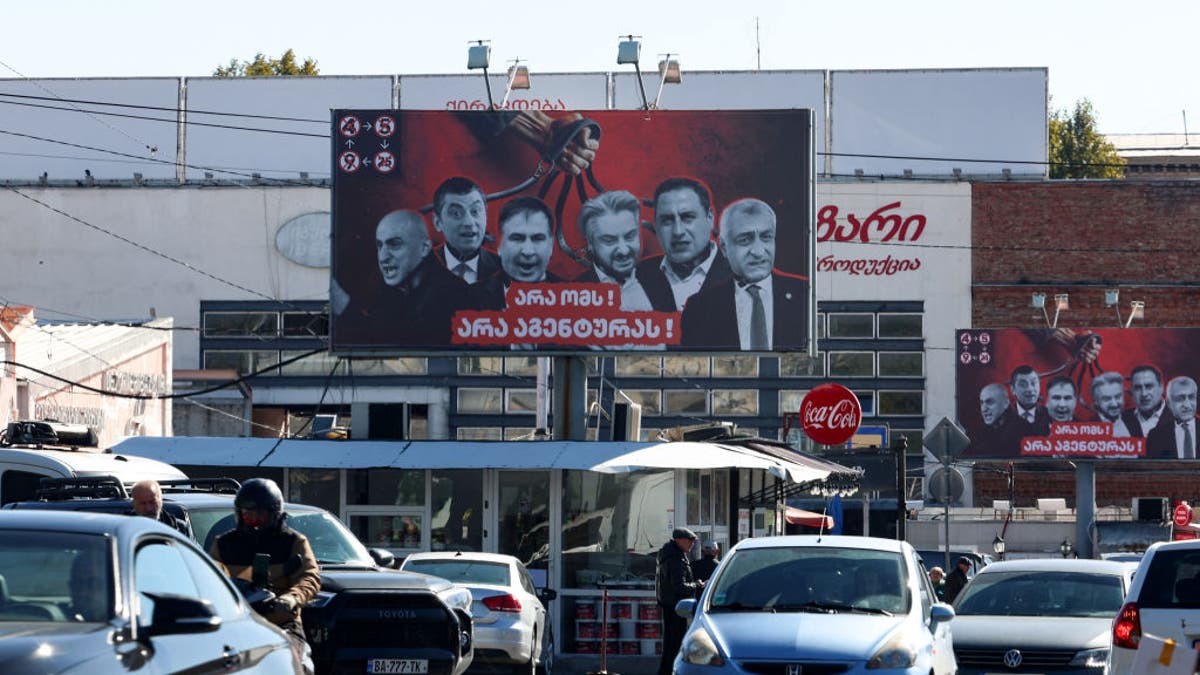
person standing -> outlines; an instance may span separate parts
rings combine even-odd
[[[959,557],[956,562],[955,569],[950,572],[946,579],[943,592],[944,602],[949,603],[953,603],[957,596],[962,590],[968,582],[968,578],[967,574],[971,566],[971,561],[965,557]]]
[[[657,556],[656,581],[656,599],[660,608],[663,646],[658,675],[670,675],[673,670],[673,662],[680,649],[688,621],[674,611],[679,600],[695,597],[698,591],[703,588],[704,582],[695,580],[687,554],[694,548],[697,537],[694,532],[686,528],[675,528],[672,533],[672,539],[663,545]]]
[[[301,608],[315,597],[321,586],[319,567],[306,537],[286,526],[282,494],[277,484],[271,479],[253,478],[242,484],[235,497],[234,505],[236,528],[217,537],[208,553],[231,578],[253,583],[261,580],[255,579],[255,559],[260,553],[268,556],[266,588],[276,594],[270,605],[260,610],[263,617],[283,630],[287,635],[296,658],[311,672],[312,662],[301,619]]]
[[[696,580],[707,583],[713,573],[718,565],[719,547],[715,541],[706,541],[702,544],[701,551],[701,558],[692,565],[693,574]]]
[[[187,524],[181,521],[163,509],[163,499],[160,485],[154,480],[148,479],[136,483],[131,490],[131,495],[133,503],[133,514],[150,518],[158,521],[182,533],[190,538],[191,533]]]
[[[944,601],[946,583],[944,570],[939,566],[935,566],[929,570],[928,576],[936,595],[938,601]]]

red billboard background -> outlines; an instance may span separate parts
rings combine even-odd
[[[780,305],[774,316],[775,324],[803,315],[785,340],[775,336],[771,351],[806,350],[809,336],[812,167],[812,111],[580,111],[600,136],[590,178],[563,190],[560,176],[552,186],[546,185],[549,162],[544,162],[537,147],[513,133],[479,134],[479,118],[492,112],[336,110],[334,117],[331,299],[334,303],[330,345],[335,352],[421,353],[511,350],[515,345],[549,351],[579,352],[594,348],[736,351],[740,348],[698,326],[690,336],[682,336],[681,311],[622,311],[617,286],[580,278],[591,268],[565,252],[563,245],[584,256],[588,244],[576,225],[581,203],[602,191],[629,191],[641,201],[641,260],[663,253],[653,228],[655,188],[665,179],[680,176],[697,179],[711,191],[714,227],[727,204],[748,196],[768,204],[776,218],[774,267],[775,291],[804,288],[802,303]],[[382,319],[378,330],[352,330],[343,309],[348,298],[352,307],[379,302],[387,294],[376,252],[376,226],[385,215],[400,209],[421,212],[434,252],[445,243],[429,212],[437,186],[452,176],[469,177],[490,195],[533,181],[521,191],[487,202],[485,251],[498,251],[498,216],[505,203],[522,196],[539,196],[555,215],[555,241],[547,270],[550,276],[567,283],[506,284],[501,308],[458,302],[448,295],[430,311],[437,313],[454,304],[448,335],[391,330]],[[407,313],[408,324],[434,324],[421,314]]]
[[[1177,421],[1166,395],[1174,378],[1196,378],[1200,371],[1200,329],[1084,329],[1033,329],[960,330],[956,332],[957,354],[956,383],[958,420],[973,442],[962,457],[1001,460],[1065,457],[1176,459],[1184,456],[1173,423]],[[1028,389],[1031,369],[1037,376],[1037,403],[1031,412],[1035,422],[1020,422],[1018,388]],[[1113,419],[1102,415],[1103,399],[1108,400],[1108,411],[1114,410],[1115,383],[1092,392],[1097,377],[1120,383],[1120,414]],[[1185,400],[1177,409],[1195,427],[1195,388],[1181,381],[1180,389],[1193,391],[1190,406]],[[1142,371],[1137,380],[1143,384],[1136,393],[1130,376],[1137,370]],[[1154,378],[1147,365],[1161,374],[1158,393],[1153,387]],[[1022,369],[1021,383],[1014,387],[1014,372]]]

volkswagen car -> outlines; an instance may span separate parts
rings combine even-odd
[[[1136,566],[1130,563],[1080,559],[1045,558],[996,562],[982,569],[959,595],[954,604],[957,617],[954,626],[955,652],[961,675],[975,675],[985,673],[1052,673],[1067,675],[1098,675],[1103,672],[1111,643],[1111,624],[1120,607]]]
[[[786,536],[754,538],[740,542],[726,555],[698,600],[681,600],[675,611],[693,618],[673,667],[677,675],[712,675],[716,673],[873,673],[881,671],[914,675],[951,675],[956,670],[950,626],[955,610],[937,600],[917,553],[908,543],[882,538],[847,536]]]

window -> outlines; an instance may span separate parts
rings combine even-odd
[[[506,400],[505,411],[508,413],[518,414],[523,413],[535,413],[537,410],[537,393],[535,389],[505,389]],[[547,406],[549,409],[549,401],[547,401]]]
[[[746,356],[733,355],[727,356],[712,357],[712,377],[755,377],[758,373],[758,358],[754,356]]]
[[[346,501],[348,505],[380,505],[421,507],[425,502],[425,471],[418,469],[406,469],[375,468],[347,470]]]
[[[630,390],[626,389],[621,391],[626,396],[635,402],[642,406],[642,412],[643,416],[652,415],[660,415],[662,411],[661,398],[661,391],[656,389],[638,390]],[[624,400],[620,395],[616,395],[616,400]]]
[[[879,377],[920,377],[924,375],[924,354],[920,352],[878,352]]]
[[[423,375],[427,373],[427,359],[423,357],[409,357],[405,358],[369,359],[354,359],[351,363],[350,372],[356,376]]]
[[[867,313],[829,313],[827,319],[829,338],[874,338],[874,315]]]
[[[230,369],[242,374],[247,374],[259,371],[276,364],[280,361],[278,351],[258,350],[204,350],[204,369]],[[267,375],[274,375],[273,371]]]
[[[662,359],[658,356],[617,356],[615,362],[615,372],[616,376],[637,377],[659,377],[662,373]]]
[[[504,357],[504,372],[509,375],[524,376],[536,377],[537,373],[537,362],[539,357],[533,356],[522,356],[520,357]]]
[[[862,413],[863,417],[876,416],[876,400],[874,391],[856,391],[854,392],[859,401],[862,408]]]
[[[316,376],[327,377],[332,372],[339,374],[334,369],[342,359],[328,352],[319,352],[285,365],[279,369],[278,374],[285,376]],[[306,353],[302,351],[282,351],[281,356],[281,361],[286,361]]]
[[[41,479],[48,475],[14,470],[6,470],[0,478],[0,498],[4,504],[19,501],[34,500]]]
[[[288,501],[317,506],[333,513],[339,512],[340,494],[339,473],[338,469],[306,469],[297,468],[289,470],[287,484]]]
[[[502,428],[498,427],[458,427],[456,431],[456,438],[461,441],[503,440]]]
[[[329,334],[329,315],[319,312],[283,312],[282,317],[282,333],[284,338],[326,338]]]
[[[651,442],[659,440],[659,435],[662,430],[657,428],[650,428],[642,427],[640,436],[638,440],[647,442]]]
[[[485,357],[479,356],[472,356],[470,357],[459,357],[457,360],[457,372],[461,375],[497,375],[503,373],[503,358],[490,356]]]
[[[690,390],[664,390],[665,404],[665,414],[672,415],[704,415],[708,413],[706,392],[702,390]]]
[[[209,560],[182,546],[174,546],[187,567],[195,584],[199,597],[209,600],[213,605],[216,614],[225,619],[235,618],[241,613],[237,594],[224,580],[224,573],[215,567]]]
[[[879,415],[923,415],[923,391],[879,391]]]
[[[176,546],[165,542],[157,542],[144,545],[138,549],[135,558],[135,588],[140,600],[140,608],[138,614],[138,624],[144,627],[152,624],[155,603],[150,595],[169,594],[183,595],[192,598],[201,598],[186,565]]]
[[[874,352],[829,352],[829,377],[869,377],[874,376]]]
[[[781,377],[823,377],[825,373],[825,354],[819,351],[814,358],[804,354],[790,354],[779,357],[779,372]]]
[[[780,414],[793,413],[797,413],[800,409],[803,398],[808,390],[779,390],[778,394],[779,398],[779,408]]]
[[[670,377],[707,377],[709,373],[709,357],[679,356],[668,356],[663,358],[663,375]]]
[[[203,337],[232,338],[250,338],[265,337],[276,338],[279,333],[279,315],[275,312],[225,312],[212,311],[203,313]]]
[[[505,427],[503,431],[503,436],[505,440],[533,440],[535,436],[535,427]]]
[[[432,515],[430,526],[431,538],[430,545],[432,550],[482,550],[482,517],[483,507],[482,470],[431,470],[431,488],[430,511]]]
[[[503,390],[499,388],[459,388],[457,392],[458,396],[458,404],[457,409],[458,413],[497,414],[502,413],[502,404]]]
[[[882,313],[878,315],[879,333],[879,338],[923,338],[923,316],[919,314],[886,314]]]
[[[397,515],[385,514],[355,515],[349,516],[349,530],[366,546],[379,547],[391,549],[422,549],[423,517],[415,512]]]
[[[754,389],[717,389],[712,391],[712,411],[714,415],[751,416],[757,415],[759,410],[758,399],[758,391]]]

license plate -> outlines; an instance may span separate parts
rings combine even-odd
[[[369,659],[367,663],[367,673],[378,674],[385,674],[422,675],[428,673],[428,659],[400,659],[382,658],[380,659]]]

